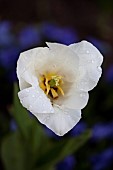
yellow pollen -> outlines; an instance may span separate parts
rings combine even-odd
[[[45,74],[40,77],[40,80],[39,85],[45,93],[46,95],[52,97],[53,99],[58,98],[59,94],[62,93],[60,94],[64,95],[64,92],[62,88],[61,87],[62,83],[63,85],[63,81],[62,78],[64,77],[55,74],[53,73],[47,73],[49,74]]]

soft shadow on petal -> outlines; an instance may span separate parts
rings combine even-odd
[[[37,86],[38,87],[33,87],[27,88],[23,90],[21,90],[18,94],[20,101],[25,108],[26,108],[35,115],[37,115],[37,113],[53,113],[54,111],[53,107],[52,106],[50,101],[42,90],[43,89],[41,89]]]
[[[59,97],[58,99],[53,102],[59,105],[63,105],[68,108],[73,109],[80,110],[78,109],[83,109],[87,104],[89,97],[89,96],[88,92],[80,91],[73,91],[73,93],[68,94],[70,93],[64,95],[64,96]]]
[[[44,124],[56,134],[60,136],[63,136],[65,134],[75,126],[79,121],[81,117],[81,112],[80,110],[76,110],[64,108],[58,107],[54,105],[54,108],[55,112],[53,113],[47,114],[49,113],[37,114],[37,116],[36,116],[41,123]]]
[[[53,62],[58,69],[57,69],[58,73],[62,75],[66,81],[74,82],[76,79],[78,72],[79,62],[79,58],[75,52],[68,46],[62,44],[56,43],[47,43],[47,44],[50,49],[50,51],[53,57]]]
[[[34,71],[32,67],[29,66],[23,73],[20,78],[19,81],[19,85],[21,90],[22,90],[29,87],[33,86],[37,86],[39,83],[38,82],[38,78],[36,76]]]

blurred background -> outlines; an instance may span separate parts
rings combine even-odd
[[[0,0],[0,170],[76,170],[113,170],[113,1],[111,0],[52,0],[9,0]],[[17,97],[18,85],[17,87],[18,81],[16,75],[16,63],[20,53],[25,50],[39,46],[45,46],[46,41],[62,43],[66,45],[83,40],[83,39],[88,40],[98,48],[104,57],[104,62],[102,66],[103,70],[102,78],[100,80],[97,87],[90,92],[90,99],[88,105],[81,111],[83,112],[81,121],[67,134],[63,137],[58,137],[51,131],[44,126],[38,123],[38,121],[20,105]]]

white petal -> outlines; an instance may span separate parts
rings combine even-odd
[[[53,57],[54,63],[56,67],[57,69],[58,67],[58,73],[62,75],[66,81],[68,81],[72,82],[76,80],[79,64],[79,58],[75,52],[68,46],[57,43],[47,43],[47,44],[49,47]]]
[[[30,85],[37,86],[38,82],[38,77],[37,79],[38,75],[37,70],[41,70],[43,73],[43,68],[45,68],[45,64],[47,66],[48,61],[48,57],[49,49],[47,47],[43,48],[44,47],[37,47],[39,48],[35,48],[24,52],[20,54],[20,56],[17,63],[17,74],[19,81],[20,89],[24,89],[26,87],[30,87]]]
[[[75,126],[79,121],[81,117],[81,111],[79,110],[74,110],[70,109],[62,108],[55,106],[54,105],[55,113],[46,114],[42,113],[44,114],[37,114],[36,116],[41,123],[44,124],[56,134],[60,136],[63,136],[65,134]]]
[[[86,41],[82,41],[82,42],[75,44],[70,45],[69,47],[73,49],[78,55],[80,60],[79,65],[78,75],[76,84],[78,89],[78,90],[82,90],[87,91],[91,90],[96,86],[98,82],[102,72],[100,67],[101,63],[102,65],[103,57],[96,47],[95,47],[90,43]]]
[[[101,65],[103,61],[103,57],[102,55],[96,47],[89,42],[85,41],[81,41],[81,42],[69,45],[70,48],[79,56],[80,62],[79,64],[83,66],[86,64],[90,64],[92,63],[93,65],[96,64],[96,66],[100,66]]]
[[[79,73],[80,71],[80,78],[79,76],[76,86],[77,84],[77,89],[80,90],[88,91],[93,89],[97,84],[99,80],[100,76],[101,78],[102,71],[101,67],[96,67],[96,68],[92,66],[87,66],[89,67],[80,67]]]
[[[31,87],[20,91],[18,94],[20,101],[25,108],[26,108],[35,115],[35,114],[40,113],[53,113],[54,111],[54,110],[49,99],[47,97],[42,90],[42,88],[41,90],[38,86],[36,87]]]
[[[61,106],[63,105],[68,108],[73,109],[79,110],[84,108],[86,105],[88,101],[89,97],[88,92],[80,91],[73,91],[73,93],[69,93],[64,95],[65,96],[60,96],[58,99],[54,100],[54,103],[57,104]]]

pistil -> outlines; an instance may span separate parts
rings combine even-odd
[[[62,76],[50,73],[46,74],[44,74],[44,75],[40,77],[40,81],[39,84],[42,89],[45,93],[46,95],[52,97],[54,99],[58,98],[59,97],[59,93],[62,93],[60,94],[64,95],[64,92],[62,88],[61,87],[63,83]]]

